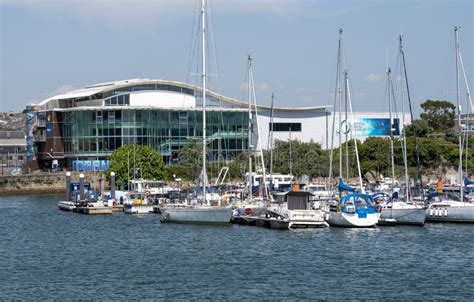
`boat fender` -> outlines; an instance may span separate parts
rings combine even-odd
[[[245,215],[246,215],[248,216],[252,214],[252,209],[250,208],[245,208]]]

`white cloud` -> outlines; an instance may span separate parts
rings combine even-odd
[[[367,81],[373,83],[379,82],[383,79],[383,75],[381,75],[373,73],[369,73],[367,77]]]

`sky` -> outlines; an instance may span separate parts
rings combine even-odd
[[[455,100],[454,25],[461,26],[459,33],[460,45],[468,81],[471,87],[474,67],[473,32],[474,1],[467,0],[265,0],[211,0],[211,16],[214,41],[211,61],[215,62],[211,76],[214,89],[224,95],[240,99],[244,98],[247,54],[253,56],[253,72],[258,103],[269,105],[273,91],[275,95],[275,106],[309,106],[332,105],[333,97],[339,27],[344,31],[344,52],[352,85],[353,105],[354,111],[388,111],[385,71],[388,65],[395,66],[398,52],[398,34],[403,34],[408,76],[415,114],[420,112],[419,104],[428,99]],[[197,0],[0,0],[0,111],[22,111],[27,104],[68,91],[96,83],[136,78],[164,79],[195,83],[194,68],[189,68],[196,23]]]

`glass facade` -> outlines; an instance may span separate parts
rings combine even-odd
[[[62,133],[65,157],[74,158],[84,157],[101,159],[107,157],[115,150],[123,145],[132,144],[139,144],[148,145],[163,154],[166,162],[178,162],[177,151],[191,139],[197,139],[202,140],[202,113],[199,109],[195,110],[174,111],[161,109],[134,109],[124,108],[119,110],[105,107],[104,109],[63,112]],[[243,111],[210,111],[206,112],[207,124],[207,145],[209,149],[209,160],[216,160],[219,156],[224,159],[231,160],[240,152],[247,149],[248,112]]]

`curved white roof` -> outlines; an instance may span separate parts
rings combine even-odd
[[[155,84],[167,85],[175,87],[183,88],[192,90],[200,94],[201,92],[201,88],[197,86],[181,82],[168,80],[156,79],[129,79],[131,80],[126,80],[102,83],[87,86],[81,89],[72,91],[51,97],[39,103],[38,106],[45,106],[48,102],[56,100],[69,100],[81,98],[91,97],[97,94],[105,93],[114,90],[138,85]],[[236,99],[224,96],[211,91],[207,91],[208,95],[225,103],[228,105],[244,108],[248,108],[248,103],[241,100]],[[324,106],[300,107],[274,107],[274,111],[324,111],[328,108],[332,108],[329,104]],[[258,110],[270,110],[270,106],[258,105]]]

